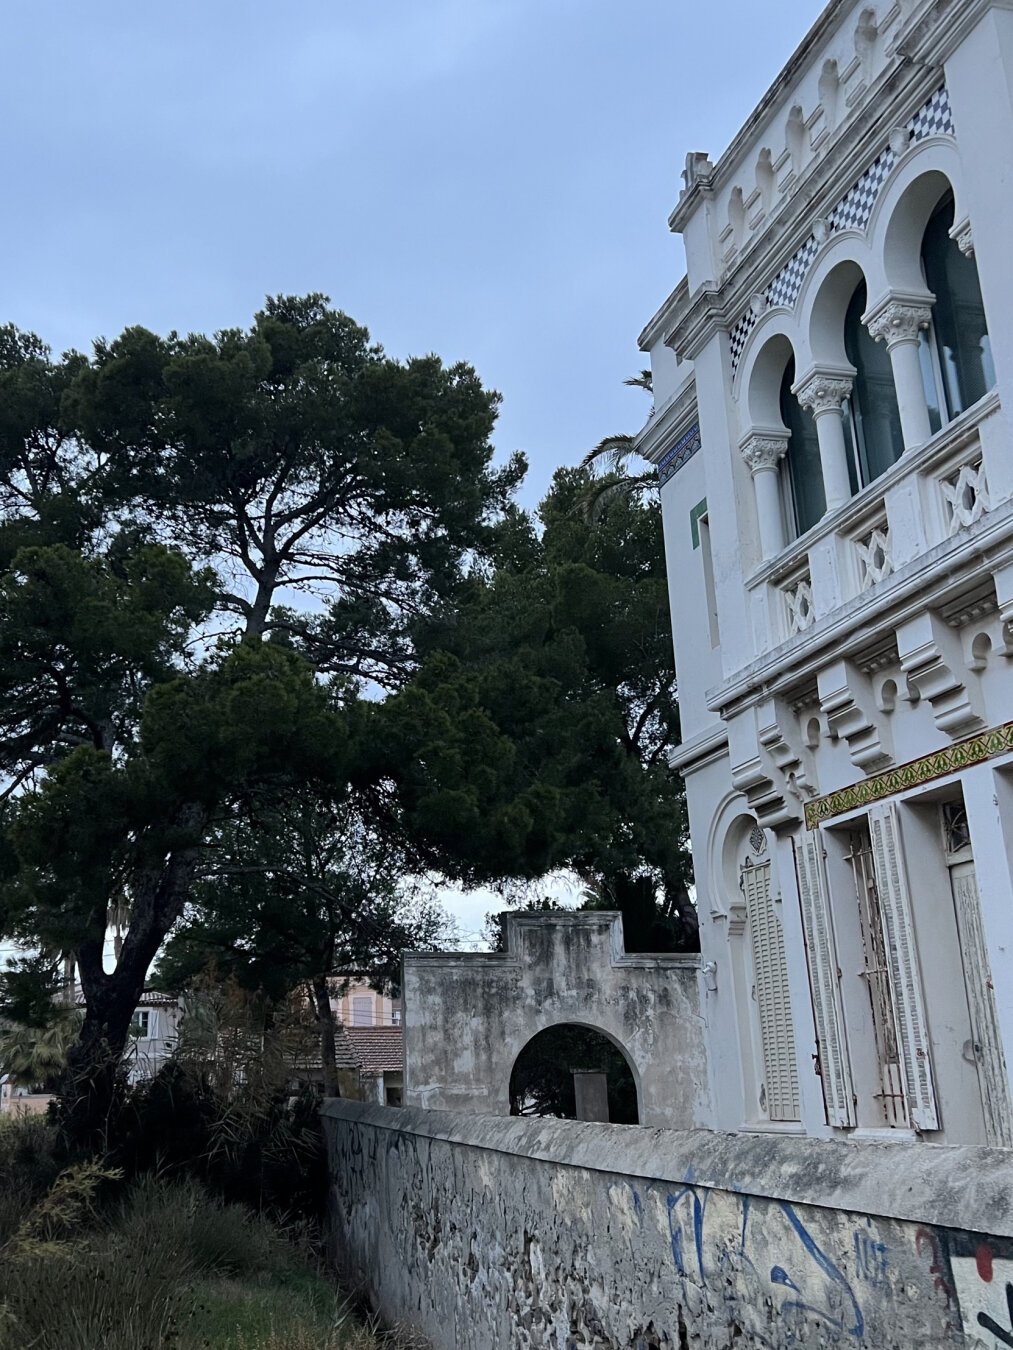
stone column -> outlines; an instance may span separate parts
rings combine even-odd
[[[919,348],[921,331],[928,328],[931,321],[931,297],[906,297],[889,299],[863,318],[871,335],[876,341],[885,341],[891,361],[905,451],[911,450],[925,443],[932,435],[922,373]]]
[[[762,556],[764,560],[774,557],[784,549],[786,543],[779,480],[779,466],[787,451],[789,437],[787,431],[757,431],[749,434],[740,445],[743,457],[751,472],[755,495]]]
[[[837,371],[830,372],[817,370],[795,385],[792,391],[802,407],[811,410],[816,423],[827,508],[830,512],[851,498],[851,490],[841,405],[850,395],[853,383],[852,375]]]

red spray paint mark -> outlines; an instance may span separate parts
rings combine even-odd
[[[978,1245],[975,1258],[979,1277],[983,1282],[990,1283],[993,1279],[993,1251],[987,1244]]]

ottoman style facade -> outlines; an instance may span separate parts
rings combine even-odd
[[[1013,7],[1008,0],[836,0],[826,11],[720,160],[691,153],[670,226],[684,237],[688,273],[640,337],[653,369],[655,409],[637,445],[660,470],[684,742],[674,759],[687,784],[703,948],[702,1004],[716,1129],[1013,1147],[1013,879]]]

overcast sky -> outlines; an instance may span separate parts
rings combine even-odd
[[[573,462],[605,433],[639,428],[647,411],[644,395],[621,385],[641,365],[636,335],[681,276],[681,245],[666,229],[687,150],[719,154],[820,12],[821,0],[278,0],[5,0],[0,68],[5,196],[0,223],[0,318],[36,330],[59,351],[130,325],[207,331],[248,322],[266,293],[324,291],[399,357],[434,350],[448,360],[467,358],[505,398],[496,444],[503,453],[522,448],[532,464],[524,501],[535,504],[557,464]]]
[[[681,246],[666,228],[687,150],[721,151],[820,11],[816,0],[361,0],[5,0],[1,65],[5,199],[0,225],[0,317],[37,330],[59,351],[139,322],[155,329],[208,330],[247,322],[267,293],[324,290],[397,356],[429,351],[470,360],[505,399],[497,445],[528,452],[532,466],[526,500],[538,500],[553,470],[608,433],[641,425],[645,397],[621,385],[640,366],[636,335],[680,277]]]

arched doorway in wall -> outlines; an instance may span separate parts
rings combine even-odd
[[[612,1124],[640,1124],[636,1075],[627,1055],[615,1041],[596,1028],[574,1023],[562,1023],[545,1029],[531,1038],[519,1053],[512,1069],[509,1088],[511,1115],[551,1117],[565,1119],[603,1119],[601,1114],[581,1114],[578,1110],[578,1094],[591,1101],[604,1090],[607,1097],[607,1118]]]

